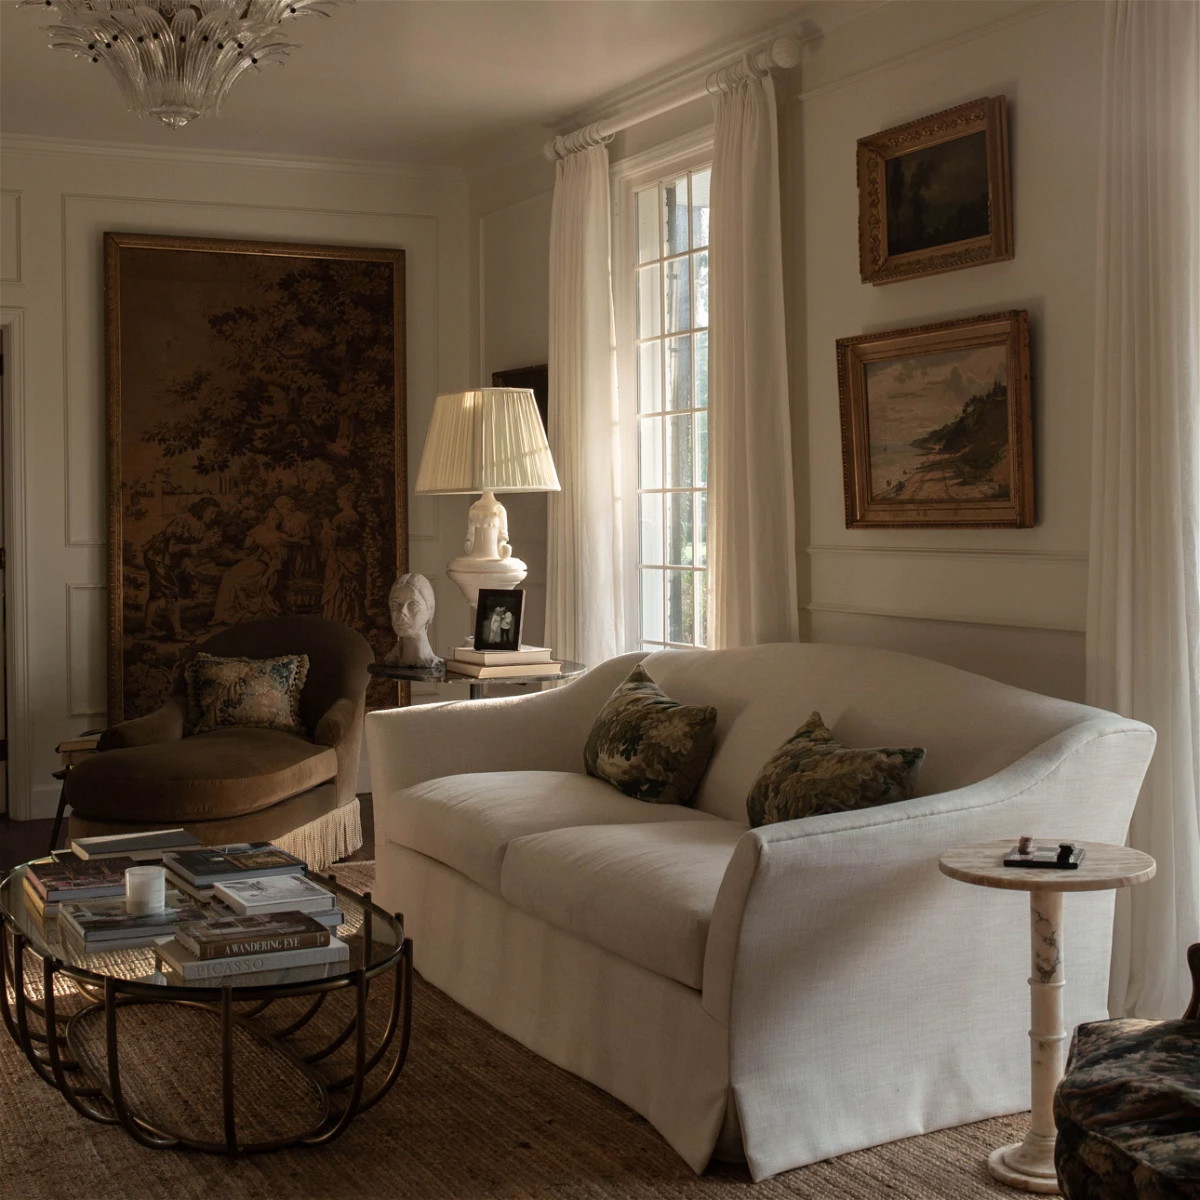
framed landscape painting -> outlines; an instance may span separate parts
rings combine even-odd
[[[319,614],[356,628],[382,653],[394,643],[386,600],[392,580],[406,568],[404,252],[399,250],[107,233],[105,237],[109,633],[108,656],[109,721],[151,712],[164,700],[183,649],[233,624],[284,614]],[[367,702],[395,703],[386,680],[383,694]]]
[[[838,340],[837,346],[847,527],[873,528],[1030,527],[1035,520],[1028,313],[1018,310]]]
[[[1013,258],[1011,199],[1005,96],[982,98],[858,140],[860,272],[862,280],[876,285]]]

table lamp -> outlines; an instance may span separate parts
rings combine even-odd
[[[526,564],[512,555],[506,510],[494,493],[558,491],[560,485],[532,390],[527,389],[491,387],[437,396],[414,489],[417,495],[482,493],[469,510],[465,554],[450,560],[447,573],[463,592],[472,611],[472,626],[480,588],[512,589],[518,586],[527,574]]]

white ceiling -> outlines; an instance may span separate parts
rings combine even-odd
[[[175,132],[129,114],[107,68],[50,49],[44,27],[52,21],[52,11],[0,2],[0,130],[5,134],[286,156],[313,156],[469,169],[495,156],[497,147],[533,143],[581,112],[594,119],[597,101],[642,83],[651,84],[682,61],[719,53],[723,48],[801,14],[797,0],[362,0],[339,6],[328,20],[307,17],[290,24],[289,35],[300,44],[283,67],[246,75],[234,85],[219,117],[199,120]]]

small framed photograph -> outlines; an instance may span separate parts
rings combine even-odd
[[[847,528],[1032,527],[1035,518],[1028,312],[1016,310],[841,339],[837,343]]]
[[[982,98],[860,139],[857,148],[859,201],[860,271],[862,281],[879,285],[1013,258],[1013,243],[1006,101],[1002,96]]]
[[[525,593],[523,589],[479,589],[474,640],[474,649],[481,650],[515,651],[519,649]]]

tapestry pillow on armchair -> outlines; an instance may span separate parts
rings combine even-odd
[[[867,808],[911,798],[926,751],[922,748],[852,748],[842,745],[825,725],[819,713],[815,712],[768,760],[751,789],[746,804],[751,827],[833,812]]]
[[[684,804],[689,801],[706,767],[713,748],[716,710],[709,706],[681,705],[664,694],[639,664],[608,699],[595,721],[585,747],[585,766],[588,774],[604,780],[628,796],[649,802]]]
[[[303,735],[307,733],[300,717],[299,701],[309,668],[308,655],[288,655],[269,658],[219,657],[200,652],[196,654],[185,666],[187,701],[186,734],[193,735],[224,727],[254,727],[278,729]]]

